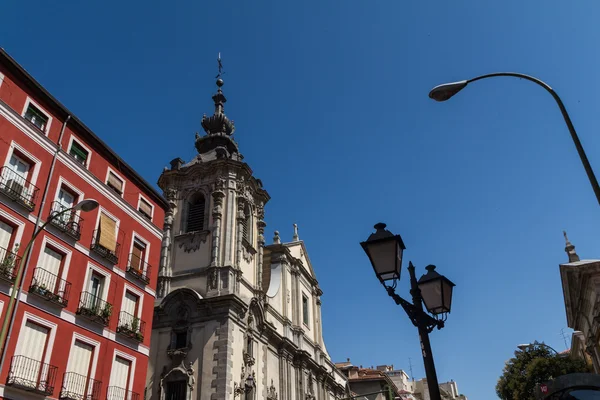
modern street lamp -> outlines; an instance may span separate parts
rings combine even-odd
[[[413,323],[418,329],[429,391],[431,400],[441,400],[440,391],[429,339],[429,333],[435,328],[441,329],[451,308],[452,292],[455,285],[449,280],[435,271],[435,266],[431,265],[426,267],[428,272],[417,281],[415,273],[415,268],[410,261],[408,269],[410,275],[412,304],[395,293],[395,289],[400,278],[402,259],[405,246],[400,235],[395,235],[385,229],[387,224],[379,223],[375,225],[376,232],[370,235],[368,239],[361,244],[371,263],[377,277],[395,302],[403,308]],[[423,308],[423,301],[427,309],[434,317],[427,314]],[[392,281],[391,285],[387,285],[387,281]]]
[[[15,286],[12,291],[11,295],[2,325],[2,329],[0,335],[0,351],[1,355],[0,364],[0,372],[4,363],[4,362],[8,330],[14,320],[13,309],[18,291],[20,292],[21,279],[23,275],[25,261],[37,236],[43,231],[46,226],[63,215],[69,212],[80,210],[84,212],[88,212],[93,210],[98,207],[99,203],[93,199],[84,199],[74,206],[75,207],[68,208],[56,213],[52,213],[45,223],[35,230],[25,249],[18,266],[15,281]]]
[[[535,343],[521,344],[517,345],[517,348],[522,351],[526,351],[530,348],[541,347],[545,348],[554,352],[556,356],[560,356],[560,353],[550,346],[545,344],[546,343],[533,342]]]
[[[559,107],[577,150],[580,158],[593,189],[599,204],[600,204],[600,187],[581,143],[565,107],[562,101],[555,91],[547,84],[539,79],[525,74],[508,72],[501,72],[483,75],[467,80],[443,84],[435,87],[429,93],[430,98],[439,102],[445,101],[449,99],[466,87],[470,83],[487,78],[503,76],[514,77],[525,79],[535,83],[542,87],[552,95]]]

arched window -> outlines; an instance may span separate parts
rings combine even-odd
[[[250,208],[247,204],[244,210],[244,218],[242,222],[242,237],[249,243],[251,243],[252,226],[251,225],[251,215]]]
[[[189,199],[187,206],[188,210],[187,215],[186,228],[186,232],[200,231],[204,229],[205,207],[205,198],[201,193],[197,193]]]

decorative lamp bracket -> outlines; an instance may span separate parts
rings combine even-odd
[[[407,301],[395,293],[395,286],[388,286],[384,284],[389,296],[393,298],[397,305],[400,305],[405,311],[415,327],[425,327],[428,333],[432,332],[436,326],[438,330],[444,327],[444,319],[439,320],[432,317],[411,303]]]

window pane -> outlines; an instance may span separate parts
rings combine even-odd
[[[48,117],[44,114],[36,107],[31,104],[29,104],[28,108],[25,114],[25,118],[31,122],[37,127],[42,130],[45,130],[48,121]]]
[[[88,152],[78,143],[74,141],[73,140],[69,154],[72,156],[83,164],[85,164],[87,160],[88,156]]]

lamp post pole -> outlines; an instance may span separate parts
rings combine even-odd
[[[600,187],[581,143],[564,104],[558,95],[549,85],[537,78],[525,74],[509,72],[501,72],[482,75],[468,80],[439,85],[433,88],[429,93],[429,97],[437,101],[445,101],[449,99],[469,84],[469,83],[488,78],[505,76],[525,79],[535,83],[542,87],[551,94],[558,106],[561,112],[569,131],[596,197],[600,205]]]
[[[415,268],[410,261],[408,269],[410,275],[412,303],[405,300],[395,293],[394,287],[386,286],[389,295],[393,298],[397,305],[402,306],[414,325],[418,330],[422,355],[425,369],[428,388],[431,400],[441,400],[437,375],[433,358],[429,337],[429,333],[436,327],[440,329],[444,326],[444,322],[431,317],[423,310],[423,301],[416,277],[415,272]]]
[[[371,263],[378,279],[395,302],[404,309],[414,326],[418,328],[421,352],[424,363],[429,393],[431,400],[441,400],[440,392],[429,337],[429,333],[435,328],[441,329],[451,308],[452,292],[455,285],[448,279],[435,271],[436,266],[430,265],[426,266],[427,273],[417,281],[413,264],[409,262],[408,269],[410,276],[412,303],[395,293],[397,282],[400,278],[403,250],[406,248],[400,235],[395,235],[386,229],[386,224],[379,223],[374,226],[376,232],[370,235],[368,239],[361,244]],[[424,309],[424,305],[428,312],[435,316],[435,318],[429,315]],[[391,281],[391,286],[385,283]]]

